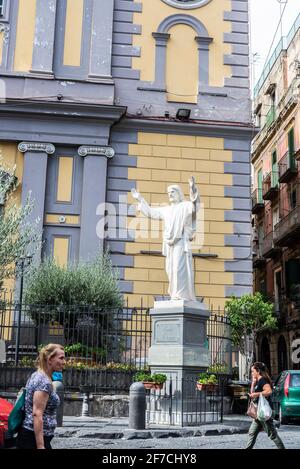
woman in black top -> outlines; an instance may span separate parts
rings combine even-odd
[[[250,394],[250,398],[257,404],[261,393],[268,401],[273,410],[272,395],[272,382],[265,364],[260,362],[256,362],[251,366],[252,382]],[[252,449],[254,446],[258,435],[261,430],[265,431],[270,439],[273,440],[278,449],[285,449],[284,445],[277,432],[272,417],[269,420],[265,421],[253,420],[248,433],[248,441],[246,449]]]

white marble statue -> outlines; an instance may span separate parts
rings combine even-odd
[[[163,247],[162,252],[166,259],[166,270],[169,281],[169,293],[171,300],[179,300],[196,301],[194,285],[194,277],[192,260],[191,241],[193,240],[196,223],[196,213],[200,206],[200,199],[198,191],[195,185],[195,180],[193,176],[189,179],[190,191],[190,201],[185,201],[181,188],[177,185],[172,185],[167,188],[170,205],[163,207],[150,207],[142,195],[133,188],[131,192],[133,197],[139,201],[139,210],[146,216],[155,219],[159,219],[164,221]]]

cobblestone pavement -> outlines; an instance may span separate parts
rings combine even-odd
[[[247,434],[234,434],[232,435],[227,435],[192,437],[160,438],[132,440],[116,439],[107,440],[95,438],[54,438],[51,446],[55,449],[99,449],[104,450],[113,449],[117,450],[122,449],[162,449],[166,450],[179,449],[244,449],[247,439]],[[281,426],[279,433],[287,449],[300,449],[300,426],[296,425]],[[275,445],[264,433],[260,433],[257,440],[255,448],[260,449],[276,449]]]

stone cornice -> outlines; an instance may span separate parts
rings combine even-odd
[[[221,122],[203,122],[199,121],[195,122],[191,121],[187,122],[177,121],[146,119],[124,118],[118,126],[119,131],[133,128],[139,131],[155,131],[163,133],[169,133],[198,136],[218,136],[222,135],[226,138],[235,137],[244,138],[248,140],[252,140],[254,136],[258,133],[258,129],[248,124],[239,123],[225,124]]]
[[[90,156],[88,155],[95,156],[105,156],[109,159],[113,158],[115,154],[115,150],[111,147],[105,146],[80,146],[78,150],[78,154],[83,157]]]
[[[127,108],[123,106],[118,106],[81,103],[73,103],[62,101],[52,101],[34,100],[36,101],[7,99],[5,103],[1,105],[0,114],[7,114],[13,116],[14,114],[35,116],[36,115],[48,117],[61,118],[67,119],[70,118],[77,118],[95,119],[112,123],[118,122],[121,117],[126,113]]]
[[[30,152],[37,152],[41,153],[45,152],[49,155],[51,155],[55,153],[55,147],[53,144],[49,143],[29,142],[21,142],[18,146],[18,150],[23,153]]]

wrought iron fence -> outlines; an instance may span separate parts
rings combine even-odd
[[[0,341],[1,387],[11,387],[14,383],[16,387],[24,386],[24,374],[27,369],[33,369],[40,346],[50,343],[58,343],[64,345],[67,361],[64,377],[64,383],[67,390],[74,390],[87,383],[93,387],[95,391],[107,389],[128,389],[135,371],[148,366],[148,352],[151,345],[151,319],[148,308],[133,308],[127,307],[111,310],[104,310],[90,306],[21,305],[0,300]],[[207,324],[207,347],[211,353],[212,372],[230,374],[232,362],[229,320],[218,311],[218,314],[212,312]],[[4,374],[4,368],[8,370]]]
[[[151,321],[147,308],[138,308],[102,309],[90,306],[23,305],[20,310],[19,305],[3,303],[0,307],[0,338],[6,342],[6,361],[26,365],[26,362],[35,357],[40,346],[50,342],[64,345],[68,362],[77,362],[91,366],[106,365],[111,362],[132,365],[140,368],[146,363],[151,336]],[[16,351],[16,339],[19,328],[19,338],[18,351]]]
[[[154,424],[162,425],[193,426],[206,423],[219,422],[223,422],[223,410],[224,382],[222,381],[216,386],[200,390],[197,384],[196,378],[184,378],[172,377],[165,382],[164,386],[161,390],[153,389],[146,391],[146,422],[147,426]]]

